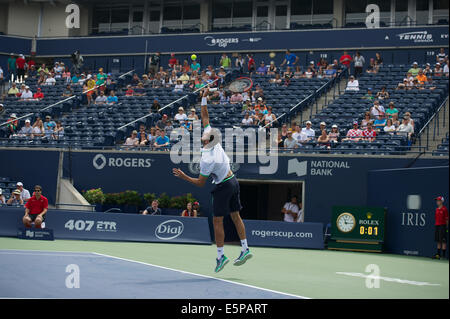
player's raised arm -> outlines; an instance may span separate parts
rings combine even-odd
[[[209,124],[209,115],[207,107],[207,98],[209,90],[206,86],[203,90],[202,94],[201,103],[201,115],[202,123],[204,128],[208,126]]]

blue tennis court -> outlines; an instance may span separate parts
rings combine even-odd
[[[233,282],[217,278],[205,276],[107,255],[96,253],[12,250],[0,250],[0,298],[117,298],[186,299],[196,298],[207,299],[243,299],[302,298],[297,296]],[[73,270],[66,272],[68,265],[77,265],[79,272],[79,288],[68,288],[65,283],[70,280]]]

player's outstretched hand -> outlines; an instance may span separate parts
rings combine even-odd
[[[173,168],[173,174],[175,177],[182,178],[185,176],[185,173],[181,170],[177,168]]]

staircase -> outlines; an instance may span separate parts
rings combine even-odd
[[[415,142],[414,146],[421,146],[424,148],[421,150],[432,153],[431,152],[437,149],[438,145],[441,144],[442,138],[444,138],[449,130],[450,123],[449,122],[449,99],[447,99],[445,106],[442,107],[439,112],[439,115],[434,117],[428,125],[429,129],[425,128],[422,133],[419,139]],[[427,130],[428,132],[428,148],[427,145]],[[435,135],[433,139],[434,133]]]
[[[336,99],[341,95],[344,94],[347,82],[347,77],[343,76],[340,81],[331,88],[327,93],[322,95],[319,99],[308,107],[303,110],[295,117],[291,121],[291,123],[294,122],[298,124],[302,127],[303,126],[303,122],[309,120],[314,117],[317,113],[320,113],[322,109],[326,108],[330,103]],[[327,123],[328,127],[332,125],[332,123]]]

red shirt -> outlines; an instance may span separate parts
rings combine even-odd
[[[26,63],[25,59],[21,58],[17,58],[16,63],[18,69],[24,69],[25,67],[25,63]]]
[[[365,129],[367,130],[365,130],[362,132],[362,136],[368,138],[375,138],[376,136],[376,131],[374,130],[368,131],[370,130]]]
[[[350,66],[352,59],[352,57],[351,56],[347,54],[348,55],[342,55],[340,58],[340,63],[343,64],[348,67],[349,66]]]
[[[38,214],[42,213],[43,210],[47,208],[48,210],[48,199],[45,197],[41,195],[41,196],[38,201],[34,194],[27,202],[24,206],[30,210],[29,214]]]
[[[449,217],[447,208],[444,206],[440,207],[442,208],[437,207],[435,213],[435,225],[446,225],[447,222]]]
[[[248,67],[249,69],[255,66],[255,60],[253,58],[249,58],[248,65]]]
[[[35,94],[34,92],[33,98],[36,99],[40,99],[44,98],[44,94],[41,92],[36,92]]]
[[[172,58],[170,59],[169,60],[169,66],[172,67],[177,64],[177,60],[176,58]]]

